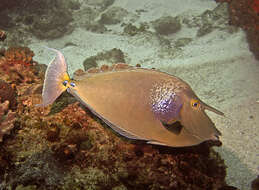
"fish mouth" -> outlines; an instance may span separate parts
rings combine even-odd
[[[219,141],[219,135],[215,134],[212,134],[210,138],[210,140],[217,141]]]

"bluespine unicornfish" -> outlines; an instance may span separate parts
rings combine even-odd
[[[130,67],[122,69],[115,69],[104,72],[93,73],[87,72],[82,76],[72,80],[67,73],[67,65],[63,55],[59,50],[51,49],[56,53],[56,57],[52,60],[47,69],[45,77],[42,95],[43,100],[41,106],[46,106],[53,103],[61,93],[66,90],[85,106],[89,109],[115,131],[129,139],[142,140],[148,143],[174,147],[183,147],[196,145],[209,140],[218,140],[221,133],[216,128],[214,124],[205,112],[206,109],[220,115],[224,115],[223,113],[208,105],[201,101],[187,83],[176,77],[163,72],[151,69],[146,69],[134,67]]]

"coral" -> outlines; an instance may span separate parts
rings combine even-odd
[[[5,144],[1,143],[0,150],[0,181],[2,181],[2,176],[8,168],[9,166],[10,168],[10,165],[12,158],[11,154],[5,150],[6,149],[2,146]],[[0,182],[0,189],[2,189],[1,186],[2,185]]]
[[[39,65],[35,62],[34,62],[32,58],[33,58],[34,54],[28,47],[11,47],[4,51],[4,56],[0,58],[0,70],[1,78],[5,80],[14,84],[23,83],[31,83],[34,79],[35,81],[35,71],[34,67],[31,66],[34,65]]]
[[[10,131],[13,129],[15,120],[15,113],[8,109],[9,105],[9,101],[7,99],[5,102],[0,104],[0,142],[4,141],[3,140],[3,136],[6,134],[10,134]]]
[[[7,63],[12,64],[21,64],[28,65],[32,64],[33,59],[32,59],[34,55],[33,51],[32,51],[27,47],[10,47],[5,51],[4,55],[6,59]]]
[[[14,188],[15,187],[22,184],[24,184],[37,185],[43,183],[45,184],[45,187],[52,187],[52,189],[56,188],[62,184],[64,176],[64,169],[62,165],[56,161],[51,152],[47,151],[43,152],[34,154],[30,157],[27,157],[23,163],[22,164],[18,164],[12,174],[14,176],[10,182]]]
[[[16,98],[17,93],[16,92],[14,88],[9,84],[2,80],[0,80],[0,102],[2,103],[6,101],[7,99],[9,102],[9,108],[13,110],[17,109],[16,108],[17,103]]]
[[[86,171],[82,172],[81,172],[79,168],[75,168],[74,167],[73,172],[75,175],[75,179],[79,182],[75,183],[69,179],[67,180],[65,185],[67,189],[80,189],[80,187],[86,187],[89,189],[94,189],[92,190],[98,189],[102,189],[106,188],[107,189],[112,189],[111,185],[112,183],[111,177],[106,174],[101,170],[97,168],[91,167],[89,167]],[[100,188],[101,187],[102,187],[104,188]]]

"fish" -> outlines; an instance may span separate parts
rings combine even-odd
[[[104,72],[92,73],[88,72],[80,77],[69,78],[66,61],[63,54],[58,49],[48,48],[56,53],[55,58],[51,61],[46,70],[42,93],[42,103],[40,106],[46,106],[53,103],[65,90],[75,97],[78,101],[89,109],[94,114],[102,120],[115,131],[128,139],[144,141],[145,143],[173,147],[185,147],[197,145],[205,141],[219,141],[219,137],[221,133],[206,113],[206,109],[224,117],[224,113],[208,105],[201,101],[188,84],[181,79],[167,73],[156,70],[136,67],[129,67],[125,69],[116,69]]]

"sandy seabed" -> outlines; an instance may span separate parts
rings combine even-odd
[[[43,45],[61,50],[64,54],[67,60],[69,67],[69,72],[72,73],[79,68],[83,69],[83,61],[87,58],[95,55],[100,52],[116,48],[120,49],[124,53],[126,62],[131,65],[141,64],[143,68],[155,68],[177,76],[187,81],[202,100],[224,112],[227,117],[221,117],[212,113],[208,113],[218,128],[222,133],[221,139],[223,146],[215,148],[222,156],[227,166],[227,183],[242,189],[249,189],[251,181],[259,174],[259,114],[259,103],[255,103],[259,98],[259,64],[252,54],[249,50],[244,31],[240,29],[234,32],[228,32],[227,30],[214,28],[212,31],[205,35],[197,37],[197,33],[198,27],[192,27],[182,24],[181,30],[166,37],[172,45],[172,48],[165,48],[160,38],[156,35],[154,29],[150,28],[150,34],[140,34],[133,36],[123,35],[123,30],[120,24],[107,26],[110,32],[100,34],[87,31],[85,28],[78,27],[70,34],[58,39],[47,41],[41,41],[34,39],[29,46],[35,53],[34,59],[40,63],[48,64],[51,60],[54,54],[44,48]],[[216,2],[209,0],[186,0],[184,4],[182,0],[166,0],[162,1],[150,0],[116,0],[112,6],[117,6],[125,9],[130,13],[124,18],[125,22],[130,19],[133,24],[137,25],[142,22],[149,23],[163,16],[177,16],[184,20],[184,18],[198,18],[205,10],[214,10],[217,6]],[[190,43],[179,48],[174,47],[175,42],[181,38],[188,38],[192,39]],[[140,14],[136,14],[136,10],[145,10]],[[65,46],[69,43],[76,44],[72,46]],[[75,22],[80,22],[80,20],[75,20]],[[85,19],[82,15],[81,19]]]

